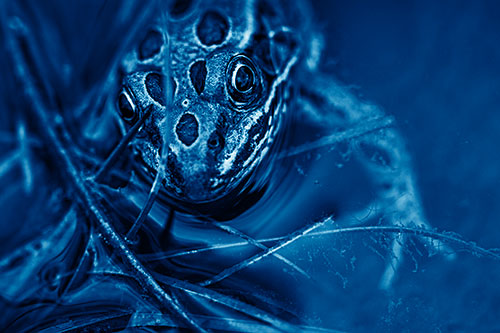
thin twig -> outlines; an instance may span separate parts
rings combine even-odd
[[[359,226],[355,227],[340,228],[318,231],[309,233],[304,237],[313,237],[340,234],[359,233],[366,233],[370,232],[377,233],[389,233],[404,234],[410,236],[426,237],[438,240],[443,242],[454,243],[463,246],[473,253],[478,255],[482,255],[493,259],[500,260],[500,252],[495,249],[486,249],[479,246],[472,242],[464,240],[453,234],[435,231],[430,229],[406,227],[402,226]],[[182,251],[173,253],[156,253],[152,255],[144,255],[140,257],[146,261],[154,261],[167,259],[171,258],[197,254],[204,252],[215,250],[244,246],[249,246],[248,242],[233,242],[235,243],[214,244],[207,247]],[[289,236],[280,236],[256,240],[261,243],[267,243],[285,240]]]
[[[277,158],[281,159],[294,156],[327,146],[331,146],[338,143],[350,140],[366,135],[375,131],[381,130],[390,126],[394,123],[394,117],[386,116],[365,121],[355,126],[339,132],[323,137],[315,141],[303,144],[299,146],[290,148],[281,153]]]
[[[6,158],[0,163],[0,178],[13,168],[20,159],[21,157],[21,151],[17,150],[13,152]]]
[[[21,155],[21,163],[24,174],[24,187],[26,193],[31,193],[33,180],[33,174],[30,162],[29,150],[29,146],[26,138],[25,127],[24,123],[21,120],[18,125],[18,130],[19,148]]]
[[[167,284],[168,286],[188,293],[195,296],[201,297],[213,302],[223,305],[261,321],[266,323],[282,331],[289,332],[298,331],[298,328],[276,317],[269,314],[264,311],[245,302],[239,301],[238,299],[225,295],[214,290],[170,277],[162,275],[156,277],[157,279],[162,282]]]
[[[125,238],[131,242],[135,236],[137,232],[144,222],[149,214],[156,199],[164,178],[164,166],[160,165],[159,169],[155,177],[152,187],[150,191],[146,202],[141,212],[128,232]]]
[[[274,246],[239,263],[235,265],[224,270],[215,276],[200,283],[201,286],[207,286],[216,283],[253,264],[290,244],[306,235],[319,227],[324,225],[332,221],[330,217],[324,220],[302,228],[289,235],[283,240]]]
[[[226,224],[221,223],[216,221],[211,221],[211,223],[222,230],[223,230],[242,239],[246,240],[249,244],[253,245],[263,250],[268,250],[268,247],[264,245],[260,242],[238,230]],[[283,262],[285,264],[289,266],[307,279],[312,280],[312,277],[294,263],[285,257],[276,252],[271,255]]]
[[[13,133],[12,133],[5,131],[0,131],[0,144],[14,144],[18,141],[18,137]],[[26,136],[26,139],[27,143],[38,148],[42,146],[42,144],[39,139],[38,139],[34,137],[30,137]]]
[[[246,302],[241,301],[237,298],[223,293],[182,280],[176,279],[172,277],[161,274],[156,274],[155,279],[171,288],[196,297],[202,298],[211,302],[222,305],[230,309],[241,313],[247,316],[263,323],[282,332],[291,332],[302,331],[300,328],[285,321],[265,311]],[[119,276],[137,281],[135,277],[123,272],[97,271],[93,271],[88,274],[99,276]],[[265,300],[264,301],[269,304],[269,301]]]
[[[133,125],[123,138],[121,140],[118,145],[114,148],[112,152],[101,166],[96,173],[94,177],[94,181],[101,182],[103,178],[110,169],[113,166],[117,159],[133,138],[149,116],[151,114],[153,107],[151,104],[146,110],[143,115],[137,123]]]

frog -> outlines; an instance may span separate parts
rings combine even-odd
[[[348,132],[346,142],[377,188],[378,199],[359,214],[383,210],[396,212],[388,219],[391,225],[430,227],[424,216],[409,155],[393,118],[373,104],[363,101],[330,74],[324,72],[321,66],[324,38],[311,21],[311,9],[306,1],[293,2],[259,0],[251,1],[170,1],[153,23],[146,28],[140,40],[124,59],[116,109],[124,124],[130,127],[139,121],[148,108],[152,109],[133,144],[142,162],[140,167],[152,176],[163,163],[165,174],[162,191],[180,206],[187,205],[214,217],[225,207],[232,207],[231,219],[252,206],[261,196],[248,195],[256,189],[263,190],[280,158],[300,155],[301,148],[326,145],[319,140],[294,147],[287,145],[287,132],[305,125],[332,138]],[[384,289],[389,287],[401,257],[401,238],[393,242],[393,259],[388,265],[381,283]],[[234,202],[250,202],[241,211],[236,208]],[[167,151],[162,159],[162,149]],[[442,245],[430,244],[434,248]]]
[[[178,2],[172,4],[168,24],[164,24],[160,18],[148,28],[143,38],[124,60],[125,73],[117,101],[118,110],[123,119],[129,126],[135,123],[150,105],[154,109],[139,134],[135,144],[149,170],[156,170],[161,162],[161,150],[164,139],[169,142],[167,148],[165,187],[169,195],[181,201],[195,203],[212,202],[226,196],[255,170],[281,140],[287,106],[283,99],[290,84],[289,75],[299,57],[299,47],[292,31],[282,25],[282,21],[268,16],[255,16],[257,6],[268,6],[261,3],[240,1],[202,2],[191,1],[187,4]],[[162,71],[169,60],[169,79]],[[167,94],[171,94],[171,102],[167,104]]]

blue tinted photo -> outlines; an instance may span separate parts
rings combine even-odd
[[[105,1],[20,0],[0,2],[0,281],[0,332],[494,332],[500,330],[500,149],[500,5],[492,1],[373,1],[199,0]]]

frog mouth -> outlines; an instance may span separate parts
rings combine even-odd
[[[167,182],[168,183],[167,188],[170,188],[169,192],[173,195],[174,198],[191,203],[206,203],[218,200],[227,192],[228,184],[225,180],[220,180],[216,183],[211,182],[210,180],[206,180],[207,176],[206,174],[200,174],[199,177],[189,179],[188,181],[180,182],[178,178],[178,175],[175,171],[169,174]]]
[[[187,166],[179,162],[177,156],[169,149],[166,172],[165,186],[169,194],[178,200],[194,203],[204,203],[217,200],[224,195],[228,186],[228,179],[217,177],[215,166],[198,161],[194,161]]]

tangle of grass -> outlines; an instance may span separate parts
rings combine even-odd
[[[302,237],[315,237],[331,235],[337,235],[357,233],[396,234],[402,234],[402,235],[423,237],[463,246],[465,250],[477,256],[482,256],[497,260],[500,260],[500,250],[496,249],[486,249],[479,246],[475,243],[471,241],[467,241],[463,239],[457,234],[449,232],[441,232],[429,229],[417,227],[393,226],[359,226],[355,227],[349,227],[310,232]],[[210,246],[175,252],[169,252],[140,255],[141,259],[149,262],[173,258],[198,254],[204,252],[238,247],[249,246],[249,242],[235,242],[229,243],[214,244]],[[285,240],[290,236],[281,236],[277,237],[272,237],[255,240],[260,243],[273,243]]]

